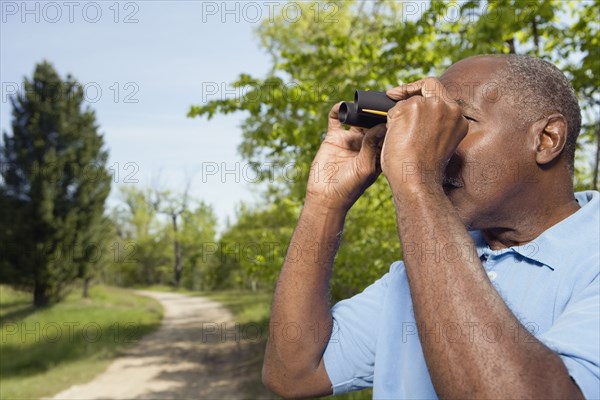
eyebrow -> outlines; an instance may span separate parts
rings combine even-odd
[[[474,111],[478,113],[480,113],[480,110],[476,107],[462,99],[461,100],[460,98],[456,100],[456,103],[460,106],[469,110]]]

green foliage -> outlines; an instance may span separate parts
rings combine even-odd
[[[97,264],[93,261],[98,257],[97,249],[101,248],[105,234],[103,214],[105,200],[110,190],[110,177],[106,168],[107,152],[103,147],[103,137],[99,134],[94,112],[88,107],[84,108],[84,93],[81,85],[69,75],[64,82],[49,62],[42,62],[36,66],[32,79],[25,79],[23,92],[12,98],[12,134],[4,133],[0,149],[1,181],[0,185],[1,225],[0,241],[3,245],[1,280],[34,291],[34,305],[40,305],[59,300],[64,296],[69,285],[78,277],[88,280]]]
[[[171,277],[169,264],[172,258],[170,242],[168,234],[168,224],[158,219],[155,209],[151,205],[150,198],[151,192],[147,189],[141,189],[131,186],[121,186],[120,191],[125,206],[113,209],[111,217],[113,224],[112,238],[107,253],[112,255],[112,259],[107,266],[103,277],[106,283],[124,286],[130,286],[138,284],[151,284],[159,282],[169,282]]]
[[[351,209],[347,218],[340,248],[335,261],[335,271],[331,279],[331,297],[334,302],[350,297],[379,278],[389,270],[390,264],[394,261],[402,259],[402,254],[396,228],[395,210],[391,196],[384,178],[380,177],[373,187],[363,195]]]
[[[581,151],[578,164],[580,167],[576,174],[577,189],[599,188],[600,152],[600,95],[599,91],[600,85],[600,0],[594,0],[574,9],[575,22],[566,31],[566,45],[561,48],[560,55],[564,58],[568,58],[572,51],[576,50],[582,54],[582,58],[579,64],[571,64],[566,67],[573,77],[573,83],[582,101],[583,124],[579,142]]]
[[[139,341],[142,336],[158,327],[162,316],[162,309],[158,302],[149,298],[135,295],[130,292],[114,288],[99,286],[91,288],[89,299],[83,299],[80,294],[70,293],[61,304],[36,310],[31,307],[31,294],[14,290],[0,284],[0,353],[0,398],[38,398],[47,397],[74,384],[87,381],[103,370],[121,350]]]
[[[192,290],[207,290],[212,288],[212,284],[210,274],[217,264],[215,257],[210,251],[215,241],[217,220],[212,208],[203,202],[199,202],[193,209],[185,211],[182,215],[182,229],[178,234],[180,239],[182,248],[183,264],[182,287]]]
[[[219,262],[212,274],[215,287],[244,289],[273,288],[286,253],[287,245],[291,237],[293,227],[299,214],[299,204],[283,197],[271,205],[252,208],[243,204],[238,211],[236,224],[227,228],[219,240],[216,252]]]
[[[206,250],[215,247],[216,218],[211,208],[203,202],[192,202],[191,207],[186,206],[180,215],[179,228],[175,231],[170,218],[159,214],[155,205],[155,193],[148,188],[142,189],[123,185],[120,189],[124,206],[113,209],[111,218],[113,226],[112,239],[107,253],[113,255],[104,272],[104,281],[115,285],[126,286],[163,284],[170,286],[173,282],[173,267],[174,260],[173,245],[175,238],[180,242],[182,259],[182,283],[185,288],[197,290],[210,288],[210,270],[214,268],[215,260],[213,253],[206,254]]]
[[[341,1],[324,3],[302,2],[301,18],[292,21],[283,16],[263,22],[257,31],[261,45],[272,57],[272,68],[264,79],[243,73],[233,84],[245,95],[215,100],[191,107],[187,116],[196,117],[245,111],[248,115],[242,126],[243,140],[239,147],[242,156],[260,170],[264,181],[272,182],[264,196],[268,205],[278,198],[285,198],[297,208],[302,203],[311,162],[321,142],[327,123],[327,114],[333,104],[341,100],[351,100],[354,89],[384,89],[428,75],[438,75],[455,61],[471,55],[486,53],[517,53],[537,55],[559,65],[570,77],[578,93],[584,113],[584,126],[579,144],[580,150],[576,165],[576,188],[581,189],[597,186],[599,138],[598,87],[600,57],[598,51],[599,0],[585,2],[554,0],[523,1],[517,0],[451,2],[434,0],[429,3],[384,1],[364,2]],[[346,223],[342,246],[336,260],[336,268],[332,277],[332,295],[335,300],[358,292],[386,270],[391,262],[401,258],[388,186],[379,180],[353,208]],[[263,265],[256,261],[233,261],[226,256],[222,268],[223,276],[234,276],[237,283],[257,280],[258,284],[271,285],[282,259],[275,259],[273,264]],[[271,221],[263,221],[264,212],[241,208],[238,223],[223,233],[223,239],[251,243],[264,231],[269,235],[276,230]],[[272,165],[282,167],[291,163],[302,173],[294,181],[271,175]],[[272,209],[271,214],[280,218],[275,226],[288,237],[296,221],[288,215],[279,215]],[[269,206],[262,206],[258,210],[269,210]]]
[[[293,259],[304,249],[296,248],[288,249],[288,245],[302,205],[287,198],[275,199],[273,204],[253,207],[245,205],[240,206],[235,224],[227,228],[220,239],[216,253],[219,261],[212,273],[215,288],[253,289],[273,289],[282,264],[286,255]],[[381,178],[371,190],[361,197],[349,213],[340,248],[336,260],[336,273],[332,276],[331,293],[334,301],[356,294],[357,288],[368,284],[387,272],[391,261],[400,259],[402,255],[397,237],[394,209],[389,192],[385,190],[387,184]]]

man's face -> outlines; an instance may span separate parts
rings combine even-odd
[[[515,107],[509,99],[516,94],[498,85],[494,80],[494,74],[505,64],[503,59],[489,57],[479,57],[463,60],[453,65],[441,76],[440,80],[447,90],[447,95],[461,104],[463,114],[469,121],[468,133],[459,145],[446,170],[445,192],[459,213],[463,223],[472,229],[501,228],[511,228],[511,226],[503,226],[504,222],[509,225],[523,208],[519,200],[535,178],[535,163],[532,157],[533,139],[527,135],[526,128],[518,119]]]

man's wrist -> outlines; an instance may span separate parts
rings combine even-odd
[[[418,171],[416,173],[406,174],[401,172],[386,175],[387,180],[390,187],[395,194],[397,192],[402,193],[431,192],[439,191],[443,194],[443,190],[441,173],[422,173]]]
[[[312,216],[322,218],[324,217],[344,220],[349,210],[350,209],[340,205],[335,205],[325,201],[321,201],[317,199],[306,197],[302,212],[303,215]]]
[[[428,186],[435,187],[437,186],[441,188],[443,181],[443,167],[434,163],[419,161],[402,160],[386,168],[384,173],[392,189],[403,186],[427,187]]]
[[[426,196],[427,197],[444,196],[444,192],[442,184],[435,181],[416,179],[406,179],[402,181],[392,179],[391,177],[388,182],[392,191],[394,200],[398,202],[403,199]]]
[[[309,260],[320,265],[331,267],[340,242],[346,215],[342,210],[332,209],[320,204],[307,202],[303,207],[294,235],[290,244],[305,261]]]

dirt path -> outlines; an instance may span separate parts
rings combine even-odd
[[[56,395],[55,399],[239,399],[275,398],[259,384],[261,355],[263,348],[256,335],[248,340],[236,329],[232,314],[219,303],[203,298],[171,293],[141,291],[138,293],[157,299],[164,306],[164,319],[159,329],[142,339],[139,344],[125,351],[124,355],[115,360],[104,372],[88,383],[74,386]]]

